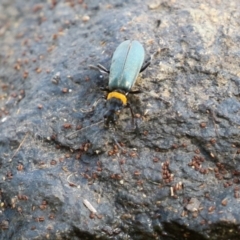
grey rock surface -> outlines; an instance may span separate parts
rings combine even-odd
[[[40,1],[2,0],[0,4],[0,198],[0,239],[165,239],[218,239],[239,239],[240,231],[240,174],[239,155],[240,151],[239,128],[240,118],[239,89],[240,77],[239,68],[240,56],[239,43],[240,33],[239,28],[240,8],[239,1],[158,1],[82,0]],[[129,109],[123,109],[116,127],[108,129],[104,127],[103,118],[106,108],[104,99],[105,93],[99,89],[108,84],[108,76],[101,74],[90,66],[100,63],[109,69],[112,54],[117,46],[126,39],[136,39],[144,45],[148,57],[152,55],[152,64],[140,76],[134,88],[143,90],[141,94],[129,96],[139,129],[133,129]]]

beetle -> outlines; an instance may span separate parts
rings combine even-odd
[[[145,56],[145,51],[141,43],[135,40],[126,40],[118,46],[113,54],[111,62],[110,70],[108,70],[103,66],[99,64],[97,65],[98,69],[103,71],[109,74],[108,88],[101,89],[108,92],[107,96],[107,100],[108,110],[104,116],[105,120],[105,123],[108,127],[109,123],[115,124],[116,120],[116,113],[119,113],[123,107],[129,107],[132,115],[132,119],[134,119],[132,108],[128,102],[127,95],[130,93],[140,93],[140,91],[130,91],[135,83],[139,73],[145,70],[150,64],[150,60],[144,64]]]

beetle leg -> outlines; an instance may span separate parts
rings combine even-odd
[[[109,74],[111,72],[105,68],[105,67],[100,64],[98,64],[97,67],[100,72],[102,71]]]
[[[132,90],[134,91],[129,91],[130,94],[137,94],[142,93],[142,90]]]
[[[140,73],[146,69],[151,63],[152,57],[149,57],[144,65],[142,67],[141,66]]]
[[[135,122],[134,119],[134,114],[131,106],[128,102],[127,105],[127,107],[130,109],[132,117],[132,124],[133,126]]]
[[[140,71],[141,72],[145,70],[150,64],[151,63],[151,59],[143,65]]]
[[[100,87],[100,90],[103,91],[110,92],[110,91],[108,87],[109,86],[105,87]]]

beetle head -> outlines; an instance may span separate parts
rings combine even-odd
[[[108,126],[109,126],[110,123],[115,124],[118,118],[118,115],[123,107],[123,105],[122,101],[116,98],[112,98],[107,101],[107,109],[108,109],[104,116],[105,120],[105,125]]]

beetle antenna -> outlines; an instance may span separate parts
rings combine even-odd
[[[123,151],[125,150],[120,145],[118,142],[115,136],[114,136],[114,134],[112,134],[112,137],[116,145],[119,147],[119,149],[121,149]],[[112,132],[113,133],[113,132]]]
[[[100,98],[96,100],[93,104],[91,108],[87,109],[85,109],[81,108],[80,111],[85,113],[86,112],[90,112],[94,110],[94,109],[101,100],[105,100],[105,98],[104,97],[100,97]]]
[[[74,132],[67,135],[66,134],[66,139],[67,137],[70,141],[71,140],[77,137],[78,133],[86,129],[95,125],[97,125],[105,121],[103,120],[98,121],[100,122],[95,123],[80,129]]]

